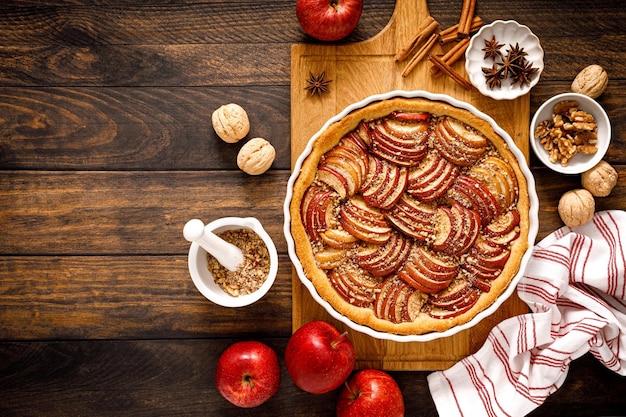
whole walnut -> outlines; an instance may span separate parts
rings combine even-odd
[[[250,125],[247,113],[242,107],[234,103],[229,103],[231,104],[222,105],[212,113],[212,124],[215,131],[222,140],[228,143],[233,143],[237,142],[243,138],[249,133]]]
[[[618,177],[618,173],[610,164],[603,160],[595,166],[581,175],[581,180],[582,186],[590,192],[594,197],[605,197],[609,195],[617,183]]]
[[[240,169],[250,175],[260,175],[269,169],[275,158],[275,148],[266,140],[262,138],[253,138],[245,144],[240,150],[237,157],[237,164]]]
[[[560,199],[558,205],[558,212],[563,222],[570,227],[576,227],[584,224],[590,221],[593,217],[595,210],[595,203],[593,195],[587,189],[576,189],[564,193]]]
[[[595,99],[601,95],[606,89],[608,82],[608,74],[600,65],[592,64],[580,71],[573,81],[571,88],[572,92],[583,94]]]

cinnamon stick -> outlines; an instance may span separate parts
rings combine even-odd
[[[458,42],[442,56],[442,60],[447,64],[451,66],[463,57],[468,46],[470,42],[470,38],[464,38]],[[440,77],[442,74],[441,70],[438,67],[434,66],[430,68],[432,75],[436,78]]]
[[[432,48],[437,42],[438,36],[436,33],[433,33],[416,53],[412,59],[408,63],[403,71],[402,76],[405,77],[409,75],[412,70],[416,67],[418,63],[424,59],[428,54]]]
[[[458,38],[461,38],[469,36],[471,26],[472,18],[473,20],[477,0],[464,0],[462,9],[458,25],[457,34]]]
[[[472,87],[471,83],[464,78],[441,58],[441,57],[431,54],[428,59],[436,66],[439,68],[454,81],[467,90],[470,90]]]
[[[458,31],[459,25],[458,23],[445,29],[440,32],[440,42],[442,45],[450,42],[458,40]],[[478,16],[474,16],[471,22],[470,33],[477,31],[481,27],[483,23],[482,19]]]
[[[431,16],[429,16],[419,25],[417,33],[407,45],[396,54],[395,59],[398,62],[402,62],[409,56],[427,40],[431,37],[431,35],[437,31],[439,26],[435,19]]]

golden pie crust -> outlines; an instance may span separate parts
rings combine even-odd
[[[311,152],[305,159],[294,185],[290,204],[291,232],[296,252],[306,276],[311,281],[321,298],[325,300],[338,312],[356,323],[388,334],[417,335],[431,332],[441,332],[467,322],[493,303],[504,291],[519,270],[521,259],[528,247],[529,197],[525,177],[519,167],[517,160],[502,137],[496,133],[489,122],[464,109],[458,108],[444,102],[432,101],[424,98],[394,98],[370,104],[354,111],[332,124],[315,139]],[[455,142],[445,143],[443,148],[437,143],[437,127],[446,120],[458,127],[460,122],[468,131],[469,140],[473,146],[484,140],[486,144],[484,150],[467,146],[465,144],[451,150],[454,156],[461,150],[471,157],[461,165],[454,164],[454,182],[467,181],[473,177],[480,179],[485,188],[492,190],[492,194],[500,204],[496,212],[487,213],[469,203],[467,199],[454,197],[463,195],[453,191],[453,185],[447,185],[446,192],[433,201],[422,202],[420,198],[410,195],[408,197],[428,208],[430,223],[416,235],[406,236],[406,229],[388,221],[391,236],[403,235],[404,240],[410,240],[411,250],[424,252],[458,268],[453,279],[449,275],[436,273],[438,278],[448,275],[444,289],[439,290],[440,286],[416,287],[401,278],[409,276],[415,267],[407,266],[407,259],[414,259],[404,251],[402,256],[404,261],[383,272],[384,276],[375,276],[355,261],[362,254],[372,252],[385,243],[387,227],[376,231],[384,234],[379,242],[380,234],[367,234],[368,242],[356,237],[340,249],[330,247],[319,235],[329,228],[343,237],[347,236],[341,221],[350,226],[348,208],[343,208],[350,201],[358,206],[363,204],[363,191],[352,191],[354,195],[337,193],[337,187],[320,180],[320,167],[329,161],[329,151],[355,132],[362,140],[364,123],[373,130],[377,123],[391,120],[397,125],[420,123],[409,119],[420,111],[429,115],[425,142],[427,147],[427,154],[421,153],[417,158],[422,164],[431,152],[440,157],[447,153],[446,147]],[[322,227],[313,232],[310,231],[311,220],[306,218],[308,211],[303,209],[309,188],[323,191],[332,196],[329,208],[323,216]],[[476,276],[474,255],[478,249],[481,257],[496,256],[481,243],[498,241],[507,254],[504,266],[489,264],[491,273],[495,268],[498,272],[483,280],[483,275]],[[356,273],[363,282],[370,301],[356,300],[345,290],[342,296],[337,290],[336,271]],[[473,213],[463,218],[473,225],[479,215],[479,233],[474,226],[457,228],[454,250],[442,242],[461,221],[458,212],[471,210]],[[513,213],[519,214],[514,228],[516,239],[491,233]],[[357,188],[361,189],[367,181],[372,182],[373,159],[384,159],[373,149],[371,138],[365,138],[369,164],[369,177],[361,177]],[[502,176],[488,177],[489,172],[500,171],[514,178],[508,178],[515,188],[507,196],[502,193]],[[510,169],[499,169],[485,160],[493,161],[493,157],[506,162]],[[403,168],[402,178],[406,178],[406,173],[421,169],[417,161]],[[393,208],[374,207],[387,221]],[[403,112],[404,116],[397,120],[394,112]],[[401,195],[407,196],[406,181]],[[454,292],[462,288],[464,295],[459,296]],[[427,200],[429,195],[419,194]],[[449,214],[454,210],[457,217]],[[325,268],[320,267],[321,258]],[[503,234],[509,230],[499,230]]]

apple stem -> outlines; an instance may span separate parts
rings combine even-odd
[[[348,381],[345,381],[344,384],[346,388],[350,394],[351,401],[354,402],[361,394],[362,393],[358,390],[355,391],[351,389],[350,384],[349,386]]]
[[[250,375],[245,373],[242,379],[243,384],[249,386],[250,388],[254,388],[254,378]]]
[[[347,333],[349,332],[345,331],[337,337],[331,344],[332,347],[335,348],[339,342],[340,342],[342,338],[346,337],[349,334]]]

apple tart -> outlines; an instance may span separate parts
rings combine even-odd
[[[322,299],[353,322],[381,332],[403,335],[416,335],[443,331],[467,322],[490,305],[502,294],[519,270],[523,255],[528,248],[529,218],[529,198],[526,179],[505,140],[495,132],[490,123],[469,111],[441,101],[398,97],[375,102],[351,112],[322,131],[312,144],[311,152],[304,160],[294,184],[289,208],[291,233],[302,269]]]

